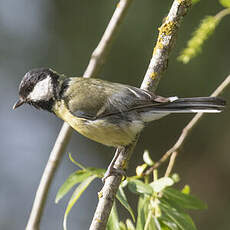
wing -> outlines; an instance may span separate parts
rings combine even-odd
[[[103,118],[103,117],[126,112],[137,109],[140,109],[164,102],[170,102],[167,98],[156,96],[152,93],[138,88],[122,84],[114,83],[109,82],[97,79],[89,78],[70,78],[63,82],[61,91],[63,95],[62,95],[71,112],[76,116],[88,119],[94,120],[98,118]]]

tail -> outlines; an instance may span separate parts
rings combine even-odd
[[[154,106],[154,110],[159,110],[159,112],[166,113],[197,113],[197,112],[214,113],[221,112],[224,108],[226,104],[225,100],[222,99],[218,97],[205,97],[185,98],[179,98],[173,97],[168,99],[172,102],[159,104],[158,106]]]
[[[222,99],[217,97],[201,97],[189,98],[185,98],[169,97],[169,102],[165,102],[157,104],[155,104],[147,109],[145,112],[141,114],[144,121],[147,122],[159,119],[171,113],[199,113],[197,112],[206,113],[216,113],[221,112],[224,108],[226,104],[225,100]]]

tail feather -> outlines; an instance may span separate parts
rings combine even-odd
[[[211,113],[216,113],[221,112],[224,108],[226,104],[225,100],[222,99],[217,97],[198,97],[194,98],[179,98],[172,101],[171,102],[159,103],[145,109],[142,114],[142,119],[146,122],[147,122],[159,119],[171,113],[196,113],[200,112]]]
[[[181,112],[179,113],[188,112],[221,112],[224,108],[226,104],[225,100],[222,99],[218,97],[198,97],[194,98],[179,98],[176,100],[172,102],[167,103],[163,103],[156,106],[154,106],[154,110],[156,109],[162,112]]]

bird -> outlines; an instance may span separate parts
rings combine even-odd
[[[74,77],[67,77],[63,74],[60,74],[49,68],[39,68],[28,71],[23,77],[19,86],[19,100],[14,104],[13,109],[25,104],[31,105],[37,109],[45,110],[52,113],[69,124],[76,131],[86,137],[104,145],[122,149],[131,144],[146,125],[148,123],[152,121],[157,120],[171,113],[195,113],[199,112],[214,113],[221,112],[224,108],[226,103],[224,99],[217,97],[203,97],[179,98],[175,96],[169,97],[158,96],[151,92],[129,85],[111,82],[94,78]],[[119,154],[119,150],[111,162],[106,172],[104,179],[110,176],[115,171],[114,164]]]

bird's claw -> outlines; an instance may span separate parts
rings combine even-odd
[[[105,183],[105,180],[109,177],[114,175],[115,176],[120,176],[124,177],[125,180],[127,176],[126,173],[126,171],[122,169],[112,168],[108,168],[104,175],[103,179],[102,177],[102,182]]]

